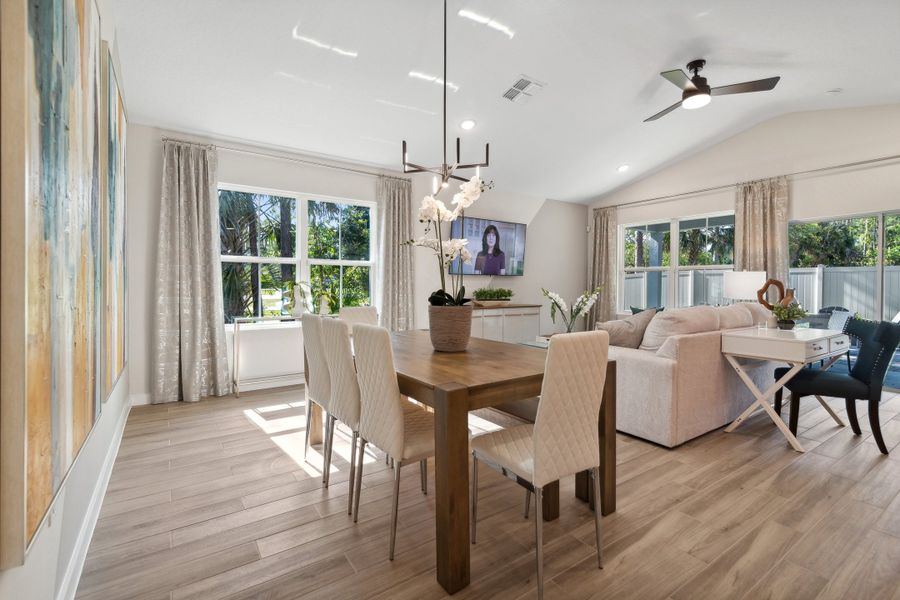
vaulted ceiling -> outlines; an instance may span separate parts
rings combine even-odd
[[[448,143],[461,136],[464,162],[480,159],[485,141],[491,143],[491,168],[483,174],[503,189],[568,201],[586,201],[769,118],[787,112],[900,102],[900,1],[868,0],[864,3],[812,0],[602,2],[597,0],[449,0],[448,81],[459,89],[448,92]],[[442,3],[438,0],[189,0],[115,0],[116,35],[130,121],[241,140],[395,169],[400,163],[402,139],[408,140],[411,161],[437,165],[441,159],[441,85],[410,73],[440,77],[442,65]],[[653,123],[642,120],[678,100],[681,92],[658,75],[660,71],[682,67],[694,57],[708,60],[703,74],[713,86],[779,75],[782,82],[771,92],[713,98],[711,105],[692,111],[680,109]],[[504,99],[502,94],[523,74],[547,84],[524,105]],[[476,127],[464,132],[458,123],[474,118]]]

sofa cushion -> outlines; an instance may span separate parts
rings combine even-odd
[[[757,302],[745,302],[747,303],[742,303],[750,312],[753,317],[753,323],[754,325],[765,322],[768,323],[773,317],[771,311],[761,304]]]
[[[643,338],[645,330],[653,318],[656,313],[656,309],[649,309],[622,319],[603,322],[598,322],[595,326],[595,330],[606,330],[609,334],[609,342],[610,346],[618,346],[632,348],[638,348]]]
[[[720,329],[733,329],[750,327],[754,325],[754,319],[753,315],[743,302],[731,305],[718,307],[717,310],[719,314],[720,324]]]
[[[666,311],[655,315],[647,327],[639,349],[657,351],[667,339],[671,336],[709,331],[715,331],[719,329],[719,315],[716,308],[708,306],[698,306]]]

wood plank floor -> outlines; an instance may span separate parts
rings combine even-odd
[[[292,388],[184,404],[137,407],[132,409],[79,585],[78,599],[357,598],[424,599],[445,597],[434,576],[434,498],[420,494],[418,467],[403,469],[396,560],[387,561],[391,476],[378,452],[367,454],[358,525],[347,516],[349,435],[338,433],[330,488],[322,489],[320,447],[304,462],[303,388]],[[793,453],[772,423],[759,413],[730,435],[717,430],[671,451],[621,434],[618,438],[618,511],[604,519],[604,570],[596,569],[592,514],[574,496],[574,478],[561,482],[561,518],[544,526],[546,598],[671,598],[900,599],[900,395],[885,394],[881,420],[891,456],[881,456],[870,436],[863,402],[858,404],[863,437],[836,426],[812,398],[803,402],[799,436],[808,453]],[[472,584],[456,598],[536,598],[532,523],[522,518],[523,490],[486,468],[480,472],[478,543],[472,550]],[[488,429],[509,420],[491,410],[471,417],[472,430]],[[844,417],[842,400],[831,405]]]

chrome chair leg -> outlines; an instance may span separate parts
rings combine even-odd
[[[352,434],[351,451],[350,463],[349,484],[348,509],[348,515],[353,514],[353,504],[356,468],[356,456],[358,441],[358,432],[354,431]]]
[[[537,573],[538,595],[539,600],[543,600],[543,577],[542,542],[543,509],[542,504],[542,488],[535,487],[534,493],[535,497],[535,509],[536,519],[535,523],[536,539],[536,559]]]
[[[531,493],[528,489],[525,489],[525,503],[524,518],[527,519],[529,518],[530,509]]]
[[[597,550],[598,568],[603,569],[602,558],[602,523],[601,525],[602,512],[600,490],[600,471],[599,467],[595,467],[591,471],[593,485],[594,507],[595,527]]]
[[[393,561],[394,557],[396,533],[398,510],[400,479],[400,475],[401,461],[394,461],[394,487],[391,520],[390,545],[389,560]]]
[[[310,434],[312,426],[312,401],[307,398],[306,403],[306,426],[304,448],[304,460],[308,462],[308,451],[310,447]]]
[[[473,459],[471,491],[471,523],[470,527],[471,531],[471,542],[474,546],[476,542],[477,501],[478,485],[478,460],[473,452]]]
[[[365,450],[367,443],[366,439],[360,438],[360,446],[357,457],[357,467],[355,473],[356,479],[352,496],[353,496],[353,521],[355,524],[358,520],[360,494]]]
[[[328,415],[326,422],[326,434],[323,465],[323,484],[326,489],[329,485],[330,477],[330,470],[332,455],[334,433],[335,423],[336,419],[332,415]]]
[[[421,491],[422,491],[424,495],[427,495],[427,459],[420,460],[420,464]]]

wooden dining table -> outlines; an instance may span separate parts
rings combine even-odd
[[[432,408],[435,414],[435,483],[437,580],[450,595],[468,586],[470,581],[469,445],[468,412],[540,396],[546,360],[546,349],[471,337],[467,351],[456,353],[435,352],[428,331],[417,330],[392,333],[394,364],[401,393]],[[615,484],[616,442],[615,438],[616,382],[615,361],[609,361],[599,420],[599,462],[601,470],[601,511],[604,516],[615,511]],[[559,481],[543,488],[543,515],[545,520],[553,520],[559,517]],[[588,475],[586,471],[576,475],[575,496],[595,507]],[[319,424],[318,410],[313,406],[313,423]],[[310,442],[319,442],[320,432],[314,431]]]

